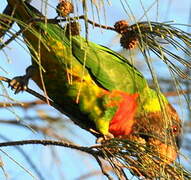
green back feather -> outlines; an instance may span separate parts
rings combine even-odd
[[[119,90],[131,93],[139,92],[143,90],[146,85],[147,87],[147,83],[146,81],[140,72],[134,67],[123,57],[117,53],[103,46],[98,45],[94,43],[90,42],[87,43],[85,39],[83,37],[77,36],[72,38],[72,51],[73,55],[77,58],[79,62],[85,65],[85,66],[96,81],[100,83],[105,89],[112,90],[116,89]]]

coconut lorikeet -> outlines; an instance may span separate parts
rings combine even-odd
[[[168,164],[174,161],[177,156],[177,145],[175,141],[179,136],[180,132],[180,120],[178,115],[175,110],[162,93],[154,91],[148,86],[147,82],[141,73],[122,56],[108,48],[88,41],[79,35],[73,36],[66,35],[62,27],[57,24],[52,24],[41,21],[29,24],[29,28],[25,29],[22,34],[25,41],[31,53],[33,69],[32,74],[29,68],[27,75],[23,76],[25,80],[31,77],[43,91],[45,89],[49,97],[57,104],[62,107],[69,117],[78,119],[79,124],[83,124],[90,129],[94,129],[106,137],[112,136],[122,138],[128,138],[134,136],[139,136],[143,138],[150,144],[156,147],[156,151],[163,156]],[[33,18],[43,17],[43,15],[30,5],[20,0],[7,0],[10,7],[15,8],[15,17],[21,29],[24,29],[29,20]],[[17,86],[14,78],[10,85]],[[15,91],[21,91],[20,87]]]

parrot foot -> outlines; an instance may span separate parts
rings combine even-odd
[[[34,67],[33,66],[29,66],[26,70],[26,74],[22,76],[17,76],[12,79],[9,83],[9,88],[10,86],[12,90],[15,90],[15,92],[13,93],[17,94],[22,91],[25,91],[27,89],[29,80],[31,77],[33,73],[34,69]]]
[[[113,134],[109,133],[105,135],[104,135],[101,137],[97,138],[96,143],[102,144],[106,141],[114,138]]]
[[[18,76],[13,78],[9,83],[9,87],[12,87],[10,88],[16,92],[13,93],[17,94],[22,91],[25,91],[27,89],[28,85],[29,78],[24,75],[25,76]]]

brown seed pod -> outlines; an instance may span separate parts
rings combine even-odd
[[[68,35],[75,36],[80,34],[80,24],[78,22],[74,21],[75,22],[69,22],[66,26],[66,34]]]
[[[60,2],[57,6],[57,10],[56,10],[58,15],[62,17],[66,17],[65,16],[69,15],[69,14],[74,12],[74,8],[72,3],[66,0],[60,0]]]
[[[125,20],[121,20],[117,22],[116,22],[114,26],[114,27],[116,31],[117,32],[121,34],[123,34],[127,32],[128,31],[128,27],[129,25],[127,21]]]
[[[120,40],[121,46],[126,49],[132,49],[136,47],[138,43],[138,39],[137,35],[133,32],[131,31],[127,31],[127,32],[123,34]]]

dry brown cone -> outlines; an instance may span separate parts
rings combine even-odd
[[[57,11],[56,9],[58,16],[65,17],[69,15],[69,14],[74,12],[74,8],[72,3],[66,0],[60,0],[60,2],[57,6]]]
[[[119,20],[121,21],[117,21],[114,26],[116,32],[117,32],[122,35],[121,39],[120,40],[121,46],[126,49],[132,49],[136,47],[138,43],[138,39],[136,34],[132,31],[134,30],[128,28],[129,26],[128,22],[125,20]]]
[[[127,32],[128,31],[128,27],[129,25],[127,21],[125,20],[119,20],[121,21],[117,21],[114,26],[114,27],[117,33],[118,32],[119,34],[123,34]]]
[[[71,36],[69,35],[74,36],[81,34],[80,33],[80,26],[78,22],[74,21],[75,22],[69,22],[66,26],[66,35]]]
[[[121,46],[126,49],[130,49],[128,50],[135,48],[136,48],[136,47],[138,44],[138,38],[136,34],[131,30],[128,31],[123,34],[122,35],[121,39],[120,40]]]

